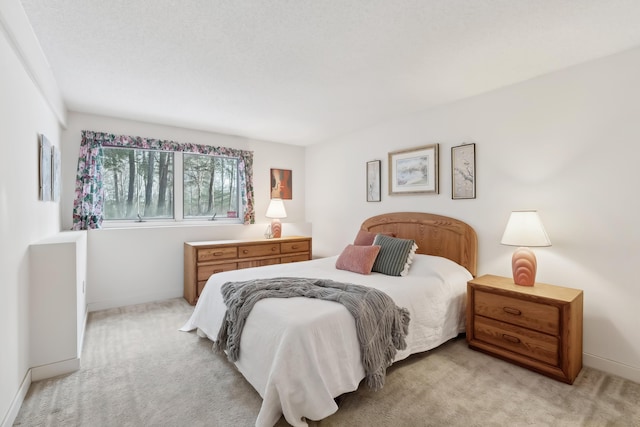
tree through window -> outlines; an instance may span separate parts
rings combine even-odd
[[[239,203],[238,180],[238,159],[227,157],[184,153],[183,158],[183,212],[184,218],[205,217],[226,217],[237,218]]]
[[[175,152],[113,147],[103,147],[104,180],[104,220],[153,219],[174,218],[174,209],[175,197],[174,184],[183,187],[183,215],[185,219],[192,218],[213,217],[222,218],[226,217],[237,218],[240,204],[238,186],[238,158],[182,153],[183,167],[182,177],[174,177]]]

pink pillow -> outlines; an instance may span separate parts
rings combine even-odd
[[[388,232],[382,232],[380,233],[372,232],[362,229],[360,229],[354,241],[353,245],[358,246],[371,246],[377,234],[382,234],[391,237],[395,237],[394,233]]]
[[[371,273],[372,268],[381,247],[377,245],[371,246],[363,246],[347,245],[336,261],[336,268],[339,269],[367,275]]]

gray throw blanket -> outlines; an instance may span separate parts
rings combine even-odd
[[[392,299],[385,293],[376,289],[358,285],[341,283],[325,279],[295,278],[283,278],[258,279],[240,282],[227,282],[222,286],[221,291],[227,310],[215,344],[218,351],[227,350],[228,357],[232,362],[239,358],[241,334],[247,318],[255,303],[264,298],[308,297],[338,302],[344,305],[354,317],[361,353],[361,357],[365,372],[368,386],[374,390],[382,388],[385,380],[386,368],[392,364],[397,350],[406,349],[405,338],[408,332],[410,317],[407,309],[397,307]]]

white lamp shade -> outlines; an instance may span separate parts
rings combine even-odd
[[[265,215],[268,218],[286,218],[287,216],[283,201],[282,199],[271,199],[269,206]]]
[[[525,211],[513,211],[511,214],[501,240],[501,244],[513,246],[532,247],[540,247],[551,246],[551,242],[545,230],[537,211],[533,210]]]

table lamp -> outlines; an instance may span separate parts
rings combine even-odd
[[[511,214],[501,240],[502,245],[519,246],[514,252],[512,258],[512,271],[515,284],[525,286],[533,286],[535,282],[537,263],[535,255],[529,247],[544,247],[551,246],[550,240],[545,230],[537,211],[533,210],[528,210],[524,211],[513,211]]]
[[[282,225],[280,219],[281,218],[286,218],[287,216],[283,201],[282,199],[271,199],[269,206],[265,215],[268,218],[272,218],[271,224],[269,225],[265,234],[265,238],[280,238],[281,236]]]

